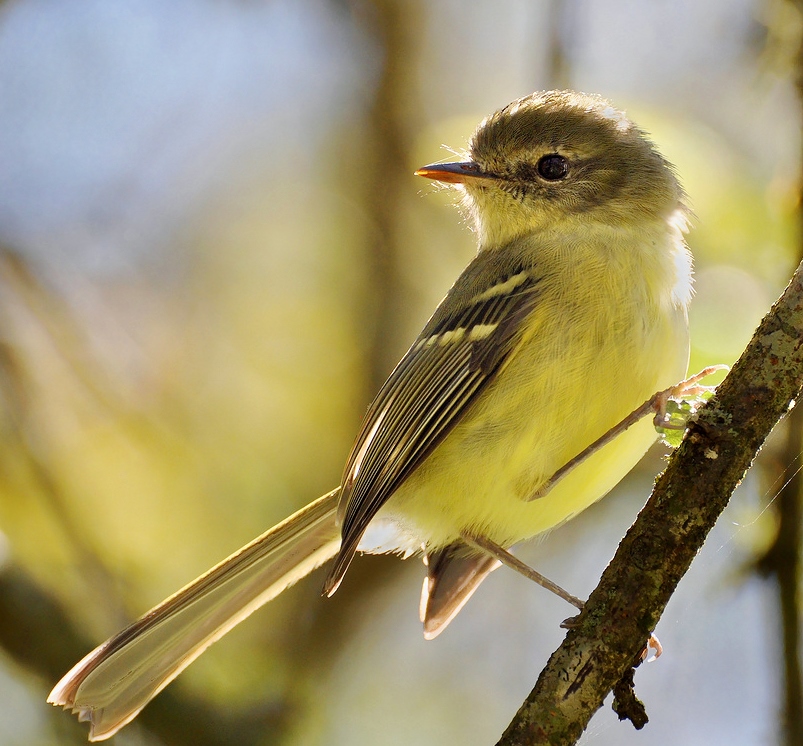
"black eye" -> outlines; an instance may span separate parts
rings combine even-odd
[[[556,181],[565,178],[568,173],[569,164],[566,158],[557,154],[550,154],[542,157],[537,164],[537,171],[540,177],[548,181]]]

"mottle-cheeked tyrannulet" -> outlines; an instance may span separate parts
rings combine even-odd
[[[687,307],[691,296],[691,259],[682,237],[686,224],[682,191],[670,167],[640,130],[602,98],[568,92],[547,92],[521,98],[485,119],[472,137],[467,162],[427,165],[418,174],[457,185],[480,242],[478,251],[388,379],[369,408],[345,469],[341,487],[313,502],[192,583],[81,660],[55,687],[48,701],[70,707],[91,723],[91,739],[100,741],[116,732],[204,649],[265,602],[330,558],[335,559],[324,588],[329,595],[338,587],[371,522],[391,525],[393,538],[371,551],[424,552],[429,570],[421,605],[426,636],[434,637],[450,620],[497,561],[470,548],[461,537],[478,536],[506,548],[561,524],[596,501],[627,473],[656,438],[651,421],[643,419],[579,464],[545,493],[541,489],[554,473],[653,394],[683,379],[688,359]]]

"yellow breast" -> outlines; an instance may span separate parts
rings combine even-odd
[[[690,284],[690,263],[680,235],[667,234],[665,226],[656,236],[629,236],[639,245],[628,247],[619,241],[609,255],[600,254],[601,236],[568,244],[573,254],[568,263],[559,246],[552,253],[545,251],[538,265],[544,287],[515,355],[461,421],[379,512],[378,518],[390,518],[398,530],[391,543],[403,551],[448,545],[464,531],[481,534],[506,547],[555,527],[602,497],[634,466],[657,437],[649,416],[579,465],[545,495],[534,500],[529,498],[561,467],[655,393],[683,379],[688,359],[686,308]],[[643,252],[643,241],[666,241],[654,251]]]

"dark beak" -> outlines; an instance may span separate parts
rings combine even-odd
[[[458,162],[433,164],[422,167],[415,172],[416,175],[447,183],[465,183],[470,181],[496,179],[495,175],[483,171],[476,162]]]

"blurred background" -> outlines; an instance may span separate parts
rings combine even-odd
[[[411,173],[462,148],[482,116],[537,88],[570,87],[608,96],[649,132],[680,173],[696,216],[690,242],[697,261],[691,369],[734,361],[799,261],[800,104],[797,85],[803,16],[795,3],[782,0],[581,0],[461,2],[454,0],[4,0],[0,15],[0,743],[10,746],[84,743],[87,728],[44,701],[55,680],[96,644],[245,542],[337,483],[356,428],[372,395],[474,251],[474,240],[446,194]],[[285,593],[212,648],[111,742],[124,746],[168,744],[283,745],[494,744],[561,638],[570,607],[507,570],[494,573],[441,638],[425,643],[416,612],[423,569],[419,561],[359,558],[335,598],[320,599],[320,573]],[[788,423],[775,433],[674,597],[657,631],[666,653],[635,676],[651,721],[640,734],[606,708],[595,716],[582,742],[592,745],[793,744],[800,701],[795,689],[796,580],[776,582],[779,490],[801,466],[785,445]],[[591,590],[647,495],[666,453],[658,446],[618,490],[582,516],[521,553],[526,560],[580,597]]]

